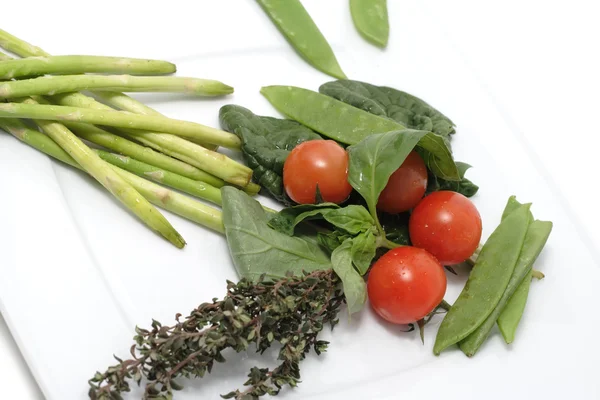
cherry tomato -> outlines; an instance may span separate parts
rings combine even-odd
[[[410,246],[404,246],[391,250],[381,257],[373,266],[369,274],[367,285],[368,289],[369,302],[376,313],[387,321],[398,324],[406,324],[417,321],[429,314],[443,299],[446,289],[446,276],[442,266],[433,255],[422,249]]]
[[[414,209],[409,221],[409,232],[412,244],[428,251],[432,254],[444,265],[456,264],[464,261],[471,256],[478,247],[482,231],[482,224],[480,214],[472,202],[461,194],[450,191],[439,191],[426,196]]]
[[[347,199],[353,189],[348,182],[348,153],[334,141],[328,140],[313,140],[302,143],[294,148],[285,161],[283,171],[283,182],[286,193],[294,202],[301,204],[315,204],[316,190],[318,184],[320,194],[325,202],[340,203]]]
[[[415,207],[421,199],[425,193],[427,185],[427,170],[424,162],[418,153],[412,151],[408,156],[403,163],[390,177],[386,186],[379,196],[377,208],[388,213],[395,214],[409,210]]]

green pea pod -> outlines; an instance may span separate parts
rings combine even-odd
[[[461,341],[481,325],[492,312],[500,300],[508,285],[516,265],[530,221],[530,205],[523,205],[504,219],[483,246],[476,263],[463,290],[454,304],[446,315],[438,331],[434,348],[434,354],[438,355],[446,348]]]
[[[261,92],[278,111],[290,118],[325,136],[342,143],[351,145],[359,143],[370,135],[406,129],[403,125],[390,119],[381,117],[328,96],[309,90],[292,86],[274,86],[262,87]],[[448,141],[443,137],[432,132],[429,132],[419,140],[418,148],[425,150],[427,155],[423,160],[436,176],[453,181],[460,181],[461,177],[452,156]]]
[[[339,64],[329,44],[299,0],[257,0],[269,17],[288,41],[305,60],[319,70],[331,76],[341,79],[345,79],[346,77]]]
[[[532,271],[530,268],[521,282],[507,302],[504,308],[501,312],[497,320],[498,326],[503,337],[507,345],[514,341],[516,330],[523,314],[527,300],[532,277]],[[502,218],[513,209],[520,204],[513,197],[509,201]],[[552,226],[552,222],[542,222],[546,225],[547,233],[539,250],[541,251],[550,233]]]
[[[389,25],[387,7],[387,0],[350,0],[350,9],[354,24],[360,34],[368,41],[381,48],[385,48],[387,44],[389,35]]]
[[[524,312],[527,301],[532,278],[532,270],[530,270],[507,303],[497,320],[499,329],[506,343],[509,344],[513,342],[515,337],[516,331]]]
[[[552,229],[552,222],[544,221],[535,220],[529,225],[520,254],[511,278],[505,291],[500,300],[492,312],[482,324],[466,338],[462,340],[459,344],[460,349],[469,357],[473,356],[484,342],[488,336],[509,300],[523,281],[531,272],[533,264],[542,250],[549,236]]]

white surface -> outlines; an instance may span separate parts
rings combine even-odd
[[[420,398],[471,398],[485,393],[492,399],[513,396],[598,398],[600,388],[594,373],[598,356],[594,334],[600,326],[591,293],[600,281],[600,272],[561,202],[570,204],[590,234],[597,233],[591,193],[593,164],[597,131],[597,62],[584,49],[594,49],[593,4],[569,3],[569,10],[544,4],[541,10],[530,2],[504,2],[497,8],[475,2],[426,1],[424,8],[416,2],[390,1],[392,27],[389,51],[382,53],[362,42],[352,28],[345,1],[323,2],[305,0],[305,4],[332,44],[348,76],[401,88],[424,98],[453,118],[459,127],[454,147],[458,158],[476,165],[471,175],[482,188],[476,202],[483,215],[486,235],[497,221],[507,195],[534,202],[534,215],[555,221],[555,229],[539,265],[549,277],[534,287],[523,326],[511,352],[495,336],[472,361],[453,350],[436,359],[430,355],[434,329],[430,329],[425,347],[419,345],[415,336],[400,335],[374,321],[370,313],[333,333],[331,351],[321,359],[308,359],[302,367],[304,384],[283,398],[366,398],[367,394],[420,394]],[[222,239],[176,217],[168,216],[191,244],[181,253],[151,234],[84,177],[57,165],[6,136],[0,134],[0,165],[21,165],[22,172],[3,176],[4,188],[18,188],[0,196],[0,219],[6,227],[0,234],[4,257],[0,269],[0,306],[45,393],[52,399],[84,398],[86,380],[95,370],[111,363],[111,353],[125,354],[135,323],[146,325],[151,317],[168,320],[178,311],[184,312],[205,299],[221,293],[223,277],[233,278]],[[148,10],[134,22],[134,1],[110,16],[139,29],[140,35],[119,39],[118,32],[103,30],[109,14],[98,8],[95,21],[77,20],[71,25],[53,23],[47,17],[56,13],[57,3],[41,5],[25,26],[16,18],[6,19],[3,28],[52,52],[115,54],[172,58],[180,67],[180,74],[219,78],[237,88],[233,98],[214,102],[180,101],[153,105],[172,116],[216,124],[216,109],[228,101],[246,106],[257,112],[276,114],[257,92],[261,84],[293,84],[314,89],[329,78],[298,61],[252,1],[197,2],[182,8]],[[258,360],[252,354],[224,378],[222,369],[176,398],[184,400],[194,394],[209,398],[240,385],[246,369]],[[3,395],[23,399],[39,397],[25,377],[9,341],[8,363],[0,346],[0,374],[12,384]],[[157,288],[157,281],[168,288],[151,301],[141,302],[146,288]],[[31,5],[11,4],[8,14],[17,15]],[[226,29],[226,22],[238,28],[237,35]],[[560,193],[546,187],[548,182],[561,188]],[[73,38],[73,25],[83,33]],[[186,35],[185,46],[175,43]],[[531,384],[543,377],[543,386]],[[523,145],[537,154],[523,152]],[[441,33],[434,25],[441,20]],[[65,283],[74,278],[78,285]]]

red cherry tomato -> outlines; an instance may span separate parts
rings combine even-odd
[[[381,257],[373,266],[369,274],[367,285],[368,289],[369,302],[376,313],[387,321],[398,324],[406,324],[417,321],[429,314],[443,299],[446,289],[446,276],[442,266],[433,255],[422,249],[409,246],[405,246],[391,250]]]
[[[414,208],[409,221],[409,232],[412,244],[428,251],[432,254],[444,265],[456,264],[464,261],[471,256],[478,247],[482,231],[482,224],[480,214],[472,202],[461,194],[450,191],[438,191],[427,196]]]
[[[348,182],[348,153],[334,141],[328,140],[311,140],[303,143],[294,148],[285,161],[283,171],[283,182],[286,193],[294,202],[301,204],[314,204],[316,200],[316,189],[318,184],[320,194],[325,202],[340,203],[347,199],[353,189]]]
[[[395,214],[407,211],[415,207],[424,195],[427,187],[427,170],[424,162],[418,153],[412,151],[408,156],[403,163],[390,177],[386,186],[379,196],[377,208],[388,213]]]

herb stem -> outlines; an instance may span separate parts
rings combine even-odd
[[[532,277],[537,279],[540,280],[545,278],[545,276],[541,271],[537,270],[532,270]]]

